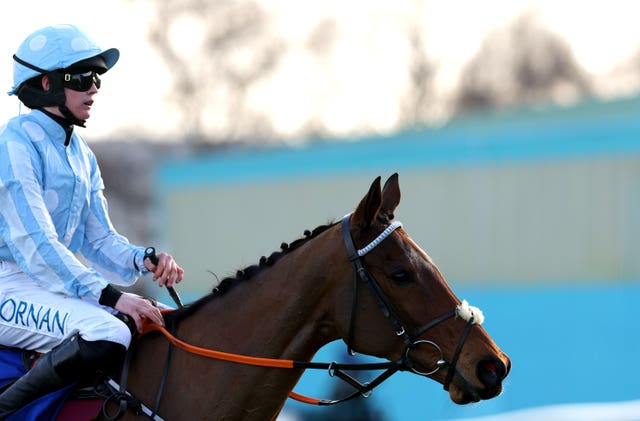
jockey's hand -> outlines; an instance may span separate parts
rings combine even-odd
[[[164,252],[157,253],[158,264],[154,265],[147,257],[144,261],[145,267],[153,273],[153,281],[157,280],[160,287],[164,286],[171,287],[176,283],[181,282],[185,271],[178,265],[172,256]]]
[[[115,309],[127,315],[133,319],[136,325],[138,332],[142,332],[142,324],[144,319],[148,319],[157,324],[162,326],[164,325],[163,318],[159,309],[153,305],[150,301],[137,295],[124,292],[116,302]]]

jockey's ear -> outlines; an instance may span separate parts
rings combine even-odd
[[[363,199],[362,199],[352,217],[352,224],[361,228],[369,227],[374,221],[380,209],[381,201],[382,197],[381,192],[381,177],[378,176],[372,183],[368,192]]]

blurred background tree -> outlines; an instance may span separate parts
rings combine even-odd
[[[328,83],[335,77],[335,70],[332,66],[332,56],[345,30],[335,18],[320,18],[308,28],[303,39],[286,38],[266,9],[268,5],[252,0],[210,2],[202,0],[169,0],[152,3],[154,18],[150,20],[149,40],[170,72],[172,89],[170,99],[180,116],[180,126],[184,128],[185,137],[193,143],[206,142],[212,143],[246,141],[281,141],[283,136],[273,125],[270,109],[257,109],[251,102],[257,91],[287,65],[287,56],[294,54],[306,56],[315,67],[314,75],[296,74],[303,84],[314,85],[315,73],[321,72],[320,78]],[[421,18],[424,1],[411,1],[406,12],[399,14],[398,28],[404,35],[404,45],[398,45],[398,49],[406,49],[409,55],[407,67],[404,62],[389,65],[401,70],[390,75],[381,73],[379,86],[391,83],[398,73],[407,80],[400,83],[404,87],[396,106],[399,123],[404,126],[422,124],[428,120],[428,114],[434,103],[432,84],[434,68],[428,57]],[[297,138],[329,138],[334,134],[325,122],[331,94],[329,89],[319,97],[310,97],[305,101],[311,112],[304,116],[296,134]],[[283,89],[296,90],[297,86],[292,83]],[[377,66],[371,65],[371,72],[382,72]],[[372,93],[378,88],[371,85]]]
[[[222,0],[218,1],[196,0],[169,1],[153,2],[155,16],[149,29],[149,39],[170,71],[172,78],[171,100],[180,116],[186,139],[197,143],[208,137],[210,132],[226,141],[232,141],[258,133],[267,137],[275,136],[266,114],[247,107],[247,97],[252,87],[271,76],[282,56],[285,42],[270,30],[270,24],[261,5],[252,0]]]
[[[508,26],[497,29],[488,35],[477,54],[470,60],[463,70],[454,103],[454,113],[458,114],[480,109],[502,108],[544,104],[555,102],[565,103],[584,98],[592,93],[590,78],[577,62],[567,41],[545,27],[534,14],[527,14],[518,18]]]
[[[311,90],[301,107],[306,107],[293,137],[297,139],[335,138],[336,130],[327,123],[328,115],[338,99],[335,61],[338,47],[345,42],[346,25],[352,23],[329,16],[320,16],[307,27],[301,40],[292,38],[281,28],[269,5],[258,0],[223,1],[188,0],[151,2],[154,15],[149,28],[149,41],[171,73],[170,100],[179,115],[185,138],[194,143],[283,142],[287,137],[274,123],[274,110],[256,105],[256,98],[267,83],[272,85],[291,64],[292,55],[314,67],[312,74],[296,73],[295,82],[281,84],[278,94],[286,98],[286,91],[317,85],[317,91]],[[387,74],[375,64],[384,50],[375,48],[376,41],[386,41],[386,34],[380,28],[380,40],[371,40],[371,45],[354,45],[370,54],[353,51],[352,60],[359,56],[371,61],[370,72],[380,72],[379,81],[368,90],[371,101],[376,101],[376,91],[389,84],[399,90],[385,117],[391,121],[394,130],[425,126],[463,113],[522,105],[569,103],[594,94],[593,80],[575,58],[571,47],[563,37],[549,29],[539,14],[527,13],[488,34],[477,53],[463,66],[455,91],[444,96],[435,89],[435,79],[439,64],[431,58],[424,21],[426,2],[422,0],[406,1],[389,19],[399,36],[393,39],[397,51],[406,51],[406,60],[387,63]],[[361,9],[362,19],[371,33],[377,33],[376,21],[385,10],[372,4],[371,10]],[[361,121],[354,121],[350,135],[377,133],[376,123],[361,117]]]

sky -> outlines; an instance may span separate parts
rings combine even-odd
[[[639,49],[640,31],[637,21],[640,3],[624,1],[490,0],[479,2],[471,0],[407,1],[366,0],[309,2],[286,0],[264,0],[262,4],[272,16],[279,32],[288,37],[306,38],[313,23],[323,18],[334,17],[341,27],[339,44],[332,56],[330,80],[307,58],[293,50],[286,59],[282,68],[253,98],[255,108],[271,110],[273,126],[286,136],[298,129],[305,114],[321,106],[327,109],[327,125],[338,133],[348,130],[351,125],[374,122],[378,131],[393,129],[398,112],[392,107],[402,87],[392,73],[385,83],[367,76],[369,68],[406,58],[406,51],[399,51],[393,39],[398,36],[397,23],[417,12],[424,23],[426,42],[430,57],[439,67],[436,76],[436,90],[445,94],[454,87],[461,68],[478,50],[483,39],[492,29],[505,26],[524,12],[537,13],[549,27],[569,41],[580,64],[593,74],[603,77]],[[12,55],[25,37],[39,27],[57,23],[74,23],[91,35],[103,48],[116,47],[121,51],[120,61],[103,79],[103,87],[99,93],[86,129],[92,138],[103,139],[116,135],[143,133],[153,136],[170,136],[177,134],[176,115],[171,109],[168,72],[147,42],[146,26],[152,17],[151,0],[72,1],[14,0],[0,2],[0,15],[4,16],[3,35],[0,39],[0,92],[7,92],[12,84]],[[18,99],[1,94],[0,111],[5,119],[20,113]],[[290,82],[303,72],[316,74],[317,83],[310,83],[303,89],[286,89]],[[195,28],[189,25],[175,26],[176,42],[182,42],[187,49]],[[375,97],[371,97],[371,85],[379,86]],[[306,107],[291,106],[303,103]]]

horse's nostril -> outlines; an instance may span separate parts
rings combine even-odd
[[[480,362],[477,367],[477,373],[478,377],[483,384],[488,387],[494,387],[498,386],[505,375],[506,369],[504,365],[500,360],[492,359],[488,359]]]

